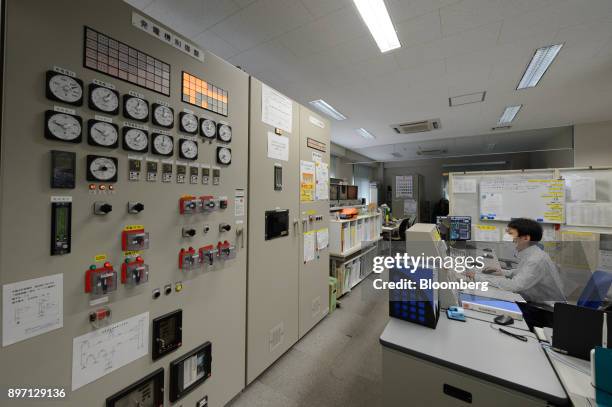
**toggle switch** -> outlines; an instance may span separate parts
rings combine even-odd
[[[196,230],[193,228],[187,227],[183,227],[182,230],[182,236],[188,238],[194,237],[196,234]]]
[[[210,226],[208,225],[204,225],[203,232],[205,234],[209,232],[210,230]]]
[[[144,206],[142,203],[138,202],[128,202],[128,213],[133,214],[137,214],[143,211],[144,210]]]
[[[227,232],[231,230],[231,225],[227,223],[221,223],[219,226],[219,231],[222,232]]]
[[[152,298],[155,299],[159,298],[161,294],[161,293],[159,289],[154,289],[152,293]]]
[[[112,211],[112,205],[108,203],[97,201],[99,202],[94,202],[94,214],[97,215],[106,215]]]

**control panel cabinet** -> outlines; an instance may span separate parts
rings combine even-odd
[[[170,364],[206,343],[214,352],[214,361],[207,369],[205,379],[180,389],[180,405],[193,406],[205,399],[209,407],[222,407],[245,387],[248,218],[249,75],[121,0],[4,0],[3,5],[3,64],[0,172],[0,285],[38,289],[44,296],[13,302],[15,319],[3,335],[0,358],[0,383],[17,387],[64,388],[66,398],[36,404],[69,407],[124,406],[134,402],[157,407],[170,405]],[[177,324],[162,317],[181,309],[180,332],[172,335]],[[2,407],[29,405],[27,401],[1,398]],[[32,308],[38,311],[27,327],[19,315],[34,315]],[[14,287],[13,296],[25,291]]]

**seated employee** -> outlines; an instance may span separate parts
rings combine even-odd
[[[516,246],[519,263],[516,269],[508,270],[502,270],[501,268],[484,270],[494,272],[490,274],[476,274],[472,271],[466,272],[467,277],[472,277],[476,281],[488,281],[490,286],[520,294],[529,303],[562,302],[567,301],[563,292],[563,285],[556,266],[548,254],[541,249],[537,243],[541,240],[543,233],[541,225],[532,219],[517,218],[507,224],[507,233],[511,235]],[[550,316],[544,316],[533,307],[521,307],[528,324],[539,326],[550,326]]]

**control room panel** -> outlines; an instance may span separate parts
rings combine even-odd
[[[66,387],[67,397],[48,404],[67,406],[158,406],[174,404],[188,406],[223,405],[244,387],[246,308],[246,256],[248,164],[248,75],[120,1],[67,1],[42,2],[9,0],[6,5],[6,27],[4,75],[17,79],[4,84],[1,205],[0,280],[5,289],[3,307],[9,305],[12,317],[4,319],[0,365],[12,366],[11,377],[1,376],[6,384],[23,377],[43,387]],[[9,23],[28,20],[28,27]]]

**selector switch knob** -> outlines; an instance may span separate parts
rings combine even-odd
[[[209,225],[205,225],[203,229],[203,233],[205,234],[209,232],[210,231],[210,227]]]
[[[226,231],[226,232],[231,230],[231,225],[226,223],[223,223],[219,225],[219,231],[222,232]]]
[[[133,214],[137,214],[143,211],[144,209],[144,204],[143,204],[139,202],[128,202],[128,213]]]
[[[165,295],[170,295],[172,291],[171,285],[166,285],[164,288]]]
[[[183,237],[192,237],[196,235],[196,230],[192,228],[184,228],[183,227],[182,232]]]
[[[99,215],[105,215],[111,212],[112,210],[112,205],[108,203],[104,202],[95,202],[94,205],[94,214]]]

